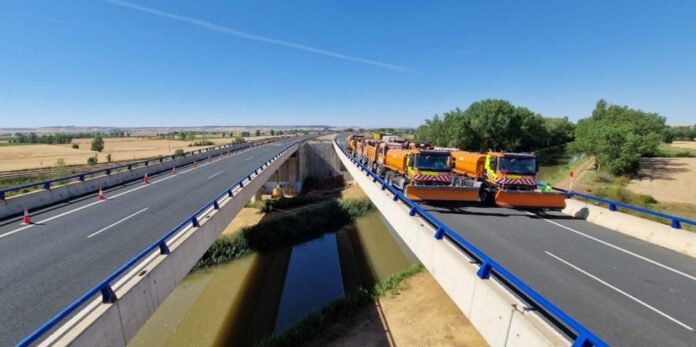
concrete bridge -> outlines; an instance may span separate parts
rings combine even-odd
[[[19,226],[19,216],[0,221],[0,313],[7,318],[0,323],[0,345],[13,344],[28,336],[21,344],[106,346],[125,345],[185,275],[246,202],[280,185],[289,192],[301,192],[305,178],[333,176],[343,170],[360,185],[403,241],[420,260],[492,346],[591,345],[688,345],[693,341],[696,316],[696,263],[693,259],[696,241],[692,233],[569,199],[565,211],[540,213],[530,211],[472,206],[449,207],[414,203],[344,154],[341,141],[310,141],[290,139],[255,147],[239,148],[229,157],[225,149],[202,156],[196,156],[177,162],[177,175],[172,175],[168,168],[150,167],[152,183],[144,186],[140,178],[145,171],[130,172],[131,178],[94,177],[115,182],[105,192],[106,200],[95,200],[96,190],[102,182],[78,181],[72,189],[63,188],[61,202],[33,210],[33,226]],[[32,197],[57,195],[57,188],[50,192],[41,191],[20,196],[23,202]],[[11,208],[14,197],[2,202]]]

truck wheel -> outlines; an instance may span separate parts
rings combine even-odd
[[[491,191],[485,188],[481,188],[480,193],[479,191],[480,199],[481,203],[486,206],[492,206],[494,202],[494,196]]]

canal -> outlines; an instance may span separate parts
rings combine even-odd
[[[378,211],[356,219],[341,229],[305,243],[264,253],[257,253],[217,266],[189,274],[169,296],[130,342],[129,346],[182,346],[201,345],[205,346],[242,345],[250,346],[260,339],[281,331],[296,323],[308,314],[337,299],[356,286],[370,287],[395,273],[407,270],[415,261],[414,257],[396,240]]]

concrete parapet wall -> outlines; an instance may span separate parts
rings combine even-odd
[[[580,200],[572,199],[566,199],[566,207],[562,212],[568,215],[584,219],[589,222],[648,242],[657,245],[667,248],[692,257],[696,257],[696,233],[681,229],[675,229],[668,225],[649,220],[617,211],[610,211],[609,209],[591,204]]]
[[[100,187],[107,188],[143,178],[145,174],[151,175],[172,169],[173,165],[177,167],[190,164],[196,161],[207,160],[208,157],[248,147],[248,144],[239,144],[229,147],[190,155],[161,163],[157,160],[152,160],[149,166],[140,167],[130,170],[117,172],[110,175],[103,175],[54,187],[31,192],[25,194],[9,197],[4,200],[0,200],[0,219],[21,214],[25,208],[34,209],[54,204],[98,191]]]
[[[394,202],[392,194],[384,190],[349,160],[338,147],[334,147],[337,154],[355,181],[365,192],[399,236],[428,270],[491,346],[568,346],[572,342],[561,334],[534,311],[526,310],[527,305],[508,290],[494,278],[482,280],[476,275],[478,266],[455,245],[446,239],[438,240],[434,238],[435,230],[424,220],[419,217],[409,216],[409,208],[401,202]]]
[[[190,226],[171,238],[168,243],[171,253],[166,256],[157,251],[152,253],[116,282],[112,286],[118,298],[114,303],[103,303],[101,297],[93,300],[38,345],[43,346],[125,346],[158,307],[181,281],[234,217],[283,163],[290,156],[298,149],[297,145],[257,175],[252,177],[252,181],[245,180],[244,188],[236,188],[233,198],[226,197],[219,201],[220,210],[211,209],[199,217],[200,228]]]

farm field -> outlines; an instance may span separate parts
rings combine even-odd
[[[696,141],[675,141],[670,144],[673,147],[685,149],[691,149],[696,150]]]
[[[696,193],[696,158],[646,158],[642,160],[640,174],[630,181],[626,188],[637,193],[650,195],[660,202],[679,203],[684,203],[691,204],[696,203],[695,199]]]
[[[155,140],[140,138],[127,137],[125,138],[104,138],[105,149],[100,153],[94,152],[90,150],[92,139],[77,139],[72,142],[79,145],[79,149],[73,149],[70,144],[53,145],[39,144],[0,146],[0,171],[28,169],[56,166],[58,159],[63,159],[65,165],[85,165],[88,158],[97,155],[99,162],[106,162],[107,153],[112,155],[112,161],[121,161],[147,158],[162,155],[171,155],[178,149],[188,151],[206,148],[206,146],[188,147],[191,142],[176,140]],[[211,138],[210,141],[219,144],[231,142],[231,138]]]

